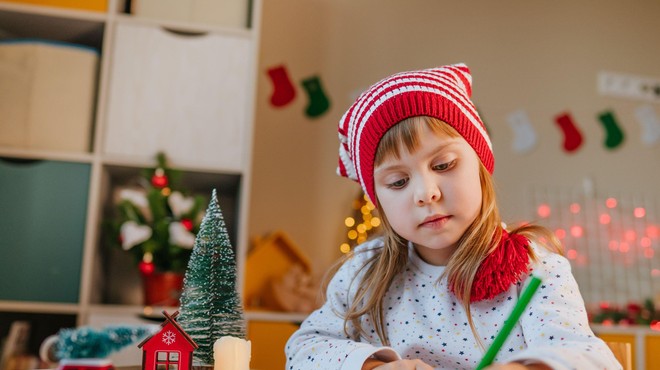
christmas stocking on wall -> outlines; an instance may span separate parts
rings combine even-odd
[[[606,111],[598,115],[599,120],[602,124],[606,132],[606,137],[604,143],[607,149],[613,149],[617,147],[622,143],[624,139],[624,135],[612,111]]]
[[[537,136],[535,131],[527,114],[524,110],[518,110],[508,115],[507,120],[514,134],[514,140],[512,144],[512,149],[518,153],[523,153],[531,151],[537,143]]]
[[[560,127],[564,136],[563,147],[565,151],[570,153],[576,151],[582,145],[583,141],[583,137],[580,131],[574,121],[572,117],[569,113],[564,113],[555,117],[555,121]]]
[[[642,128],[641,141],[648,146],[652,146],[660,141],[660,119],[651,105],[644,105],[635,109],[635,115]]]
[[[302,83],[308,95],[309,102],[305,112],[307,116],[312,118],[320,116],[328,110],[330,106],[330,102],[324,91],[319,76],[313,76],[302,81]]]
[[[276,107],[280,107],[288,104],[295,98],[296,92],[294,86],[289,77],[286,69],[282,64],[268,69],[267,72],[273,85],[273,92],[270,98],[271,104]]]

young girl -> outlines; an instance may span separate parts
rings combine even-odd
[[[520,318],[489,369],[617,369],[621,367],[603,341],[594,336],[590,328],[583,301],[567,260],[561,256],[560,245],[550,232],[538,226],[527,225],[508,231],[504,229],[496,204],[492,174],[494,167],[493,152],[488,134],[471,100],[471,76],[467,66],[460,64],[426,70],[400,73],[378,82],[359,97],[340,120],[340,150],[339,173],[359,182],[367,195],[379,209],[386,236],[361,244],[340,267],[328,285],[325,304],[310,315],[286,344],[287,370],[327,369],[472,369],[476,367],[516,303],[531,272],[543,276],[543,282]]]

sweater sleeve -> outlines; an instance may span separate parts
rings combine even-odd
[[[285,348],[287,363],[286,369],[293,370],[326,369],[359,370],[366,359],[372,356],[387,361],[399,359],[399,355],[389,347],[375,346],[371,344],[360,342],[359,337],[351,325],[347,326],[348,335],[344,330],[344,315],[350,304],[350,298],[355,290],[350,287],[354,281],[355,275],[370,253],[358,253],[344,264],[333,277],[327,289],[327,299],[323,306],[311,314],[302,324],[300,328],[289,339]]]
[[[533,271],[542,277],[543,281],[520,320],[527,345],[527,349],[502,361],[504,362],[534,360],[540,360],[556,370],[569,369],[622,369],[620,365],[605,343],[594,334],[590,327],[584,303],[577,284],[572,274],[569,262],[563,257],[553,253],[545,252],[540,255],[541,260]]]

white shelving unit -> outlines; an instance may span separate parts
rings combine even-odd
[[[75,319],[76,325],[86,325],[99,317],[116,316],[134,317],[144,311],[138,296],[131,296],[131,288],[139,289],[139,279],[136,268],[121,251],[109,252],[102,247],[102,219],[110,207],[113,189],[145,168],[155,166],[156,147],[167,154],[170,166],[183,172],[182,185],[195,192],[210,194],[211,188],[217,188],[229,230],[237,251],[238,289],[243,292],[246,253],[248,247],[247,218],[255,100],[261,0],[245,0],[250,12],[245,28],[241,28],[142,18],[124,12],[125,0],[108,0],[108,11],[98,12],[0,1],[0,38],[39,39],[74,43],[96,48],[100,53],[95,112],[92,129],[91,148],[85,152],[63,152],[0,146],[0,158],[16,161],[37,161],[75,163],[89,166],[89,183],[86,203],[78,298],[74,303],[40,300],[7,299],[0,285],[0,330],[3,324],[1,318],[28,315],[61,315]],[[116,146],[117,135],[126,135],[127,141],[134,136],[135,132],[120,132],[139,124],[116,120],[124,106],[113,105],[112,97],[117,95],[115,88],[126,88],[119,74],[121,64],[117,52],[125,46],[117,35],[120,29],[132,28],[174,31],[181,34],[223,39],[237,39],[248,48],[240,62],[248,72],[238,80],[230,80],[244,96],[239,99],[241,106],[222,106],[226,112],[212,112],[220,116],[232,109],[240,122],[221,122],[221,124],[240,125],[241,134],[226,148],[239,158],[228,164],[216,157],[223,149],[208,156],[200,151],[210,147],[204,125],[193,118],[180,124],[193,130],[202,142],[196,144],[192,141],[184,148],[177,146],[177,131],[167,124],[160,130],[154,129],[161,141],[145,141],[145,147],[155,149],[136,153],[134,148]],[[300,322],[304,316],[273,313],[247,313],[247,320],[286,322]],[[49,210],[54,218],[66,216],[66,210]],[[202,55],[216,55],[202,47],[194,49]],[[5,218],[12,210],[3,209]],[[192,42],[200,42],[200,38],[191,37]],[[180,100],[192,101],[188,95]],[[194,60],[201,64],[210,61]],[[223,77],[220,69],[216,77]],[[116,141],[108,140],[110,134]]]

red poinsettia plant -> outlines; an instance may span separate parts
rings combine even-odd
[[[177,186],[179,172],[168,167],[165,154],[160,152],[157,156],[157,166],[145,170],[137,186],[119,187],[115,194],[116,218],[109,223],[109,235],[111,244],[132,254],[140,270],[144,274],[155,272],[185,272],[196,236],[203,216],[205,200],[202,196],[192,196],[185,190]]]

